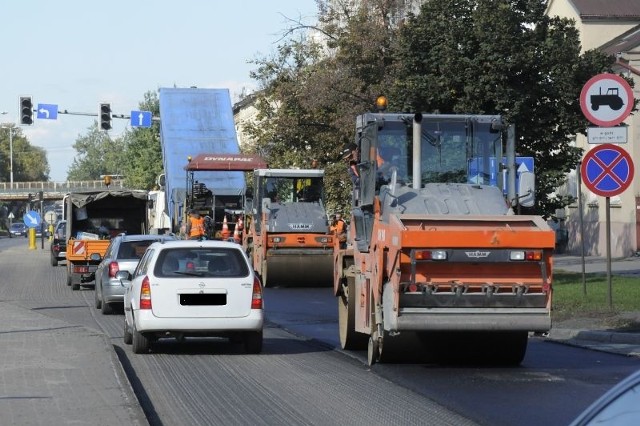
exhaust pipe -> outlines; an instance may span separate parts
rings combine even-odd
[[[415,113],[413,121],[413,162],[412,185],[413,189],[420,189],[422,185],[421,184],[421,136],[422,132],[421,129],[422,113]]]

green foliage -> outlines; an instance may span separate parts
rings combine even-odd
[[[46,151],[43,148],[31,145],[27,138],[23,134],[19,127],[11,126],[11,129],[4,129],[0,130],[0,180],[6,182],[10,182],[11,178],[11,150],[9,138],[9,131],[13,132],[12,140],[13,150],[13,172],[14,182],[45,181],[49,179],[49,175],[50,169],[46,155]]]
[[[120,138],[111,139],[108,133],[100,130],[96,121],[89,129],[87,134],[78,138],[73,146],[77,153],[68,172],[68,180],[96,180],[105,174],[116,174],[125,176],[125,186],[137,189],[153,189],[158,176],[163,171],[161,148],[159,138],[159,122],[153,122],[151,128],[138,128],[126,131]],[[144,101],[140,103],[140,109],[144,111],[151,111],[153,116],[159,116],[159,101],[157,93],[151,91],[144,94]]]
[[[155,121],[150,128],[136,128],[125,133],[124,171],[126,187],[150,190],[155,188],[157,178],[163,171],[162,153],[159,134],[160,130],[159,122]],[[152,112],[153,116],[157,117],[160,115],[159,110],[159,100],[157,92],[146,92],[144,101],[140,103],[140,110]]]
[[[109,134],[99,129],[98,124],[95,120],[93,124],[88,130],[88,133],[84,136],[80,136],[76,141],[73,146],[77,153],[68,171],[68,180],[99,180],[101,175],[109,174],[113,175],[117,174],[120,175],[124,174],[124,168],[126,161],[124,156],[125,142],[123,138],[110,139]]]
[[[553,192],[564,182],[566,173],[576,168],[583,151],[571,145],[575,134],[585,131],[587,123],[580,110],[578,99],[581,89],[589,78],[609,68],[615,59],[594,51],[580,55],[579,35],[572,21],[545,16],[545,3],[534,0],[514,2],[507,0],[432,0],[423,4],[419,15],[410,17],[401,30],[396,52],[395,70],[396,82],[391,100],[396,100],[395,107],[408,110],[447,113],[503,114],[509,122],[515,123],[518,155],[534,157],[536,170],[536,191],[537,205],[532,213],[549,216],[570,200],[554,197]]]

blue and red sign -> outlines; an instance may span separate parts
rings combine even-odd
[[[582,161],[581,170],[581,176],[583,181],[589,190],[598,195],[606,197],[616,196],[621,193],[629,187],[632,181],[634,173],[634,167],[633,162],[629,154],[622,148],[617,145],[609,144],[603,144],[594,148],[587,153]]]

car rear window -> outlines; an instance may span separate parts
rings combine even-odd
[[[141,241],[123,241],[120,245],[118,250],[117,259],[141,259],[148,246],[155,242],[152,240],[143,240]]]
[[[154,270],[154,275],[160,277],[188,277],[192,276],[207,277],[224,277],[237,278],[249,276],[249,269],[242,254],[239,249],[225,248],[195,248],[191,249],[179,248],[174,249],[164,249],[159,255]]]

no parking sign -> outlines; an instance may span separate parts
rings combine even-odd
[[[634,173],[634,164],[629,154],[623,149],[616,145],[610,144],[604,144],[596,147],[589,151],[584,157],[581,168],[581,177],[586,186],[595,194],[606,197],[616,196],[628,188],[632,181]]]

